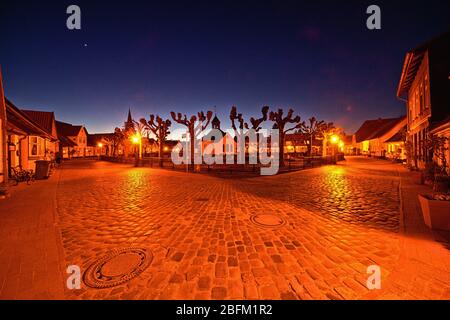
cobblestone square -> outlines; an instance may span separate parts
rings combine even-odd
[[[44,195],[53,199],[56,210],[44,209],[54,222],[55,239],[40,243],[18,242],[23,233],[34,231],[17,224],[26,224],[25,212],[15,212],[15,220],[6,220],[2,206],[2,261],[9,261],[2,266],[0,298],[128,299],[431,299],[450,299],[450,259],[448,244],[407,234],[402,222],[401,175],[408,173],[401,166],[383,161],[358,158],[351,158],[335,166],[328,166],[270,177],[193,174],[88,160],[67,162],[52,179],[55,186],[53,195],[51,190]],[[152,255],[150,265],[134,278],[114,287],[100,289],[88,287],[83,281],[80,291],[66,288],[67,265],[79,265],[82,273],[95,261],[112,250],[125,248],[144,248]],[[368,278],[367,269],[371,265],[380,265],[382,289],[369,291],[366,284]],[[57,247],[52,254],[45,249],[51,244]],[[45,271],[49,280],[41,279],[39,272]],[[45,264],[44,257],[56,256]],[[18,262],[22,269],[13,271]],[[113,267],[107,273],[114,274]]]

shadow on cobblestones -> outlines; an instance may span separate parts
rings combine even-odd
[[[389,171],[377,171],[372,175],[369,170],[359,171],[344,165],[329,166],[273,177],[267,177],[249,180],[244,183],[236,183],[232,186],[240,191],[252,194],[256,196],[286,202],[292,205],[321,214],[331,219],[341,220],[353,224],[358,224],[368,227],[397,232],[399,228],[399,177]]]
[[[90,263],[110,250],[132,246],[150,249],[154,258],[150,267],[138,277],[123,285],[109,289],[86,289],[66,292],[68,298],[99,299],[312,299],[351,299],[362,297],[368,293],[365,283],[367,265],[380,264],[387,276],[392,270],[398,256],[398,239],[390,227],[395,215],[395,180],[387,184],[351,176],[345,167],[326,167],[285,175],[238,180],[225,180],[210,176],[95,162],[65,164],[57,192],[58,215],[67,266],[75,263],[85,270]],[[252,221],[286,221],[279,229],[255,225]],[[361,213],[352,210],[351,201],[360,201]],[[370,216],[370,209],[381,220],[362,220],[366,216]],[[257,213],[275,216],[267,218],[263,216],[251,219]],[[382,214],[373,207],[387,208]],[[371,223],[380,229],[365,228]],[[368,198],[363,196],[368,192],[374,193]],[[380,204],[380,196],[385,197],[384,203]]]

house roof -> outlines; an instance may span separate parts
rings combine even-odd
[[[27,110],[21,109],[21,111],[25,113],[25,114],[42,128],[49,134],[52,135],[52,131],[54,118],[54,113],[45,111]]]
[[[386,141],[384,141],[388,143],[393,142],[400,142],[405,141],[405,138],[406,126],[401,129],[403,130],[399,130],[396,134]]]
[[[58,136],[67,136],[65,137],[73,136],[77,136],[82,128],[84,127],[80,125],[74,125],[67,123],[59,121],[56,121],[56,125],[58,134]]]
[[[368,140],[379,138],[387,133],[402,121],[406,120],[406,116],[403,116],[399,118],[381,119],[381,118],[374,120],[369,120],[365,121],[355,134],[357,143]]]
[[[168,147],[172,147],[176,146],[179,142],[178,140],[165,140],[163,145]],[[158,144],[158,142],[157,140],[153,138],[147,138],[149,137],[145,138],[144,137],[144,141],[146,138],[146,140],[150,146],[151,145]]]
[[[450,37],[450,29],[448,31],[431,40],[408,52],[405,57],[401,75],[397,90],[397,97],[401,97],[408,92],[414,80],[418,70],[426,53],[430,49],[431,45],[438,41],[442,40],[446,37]]]
[[[175,147],[179,142],[178,140],[166,140],[164,143],[164,145],[171,147]]]
[[[443,120],[439,122],[433,124],[430,129],[430,133],[434,133],[433,134],[442,130],[445,128],[446,128],[450,127],[450,115]]]
[[[94,134],[88,134],[87,141],[88,146],[97,146],[98,143],[105,140],[112,138],[114,135],[114,133],[98,133]]]
[[[342,140],[344,140],[342,141],[346,144],[352,144],[353,140],[353,136],[351,135],[344,135]]]
[[[59,136],[59,142],[62,147],[73,147],[77,146],[77,143],[68,138],[69,137],[63,136]]]
[[[12,102],[5,98],[6,111],[7,121],[6,123],[8,131],[17,134],[36,135],[50,139],[55,139],[50,135],[38,124],[25,113],[15,106]]]
[[[291,142],[297,145],[305,145],[309,143],[310,137],[303,133],[290,133],[285,135],[285,142]],[[315,146],[319,146],[323,143],[321,139],[314,138],[313,141],[313,145]]]

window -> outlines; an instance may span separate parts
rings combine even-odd
[[[418,88],[415,93],[415,120],[419,115],[420,111],[419,106],[419,99]]]
[[[424,110],[424,94],[423,87],[424,86],[420,85],[419,94],[419,106],[420,114],[422,114]]]
[[[44,156],[45,154],[45,141],[43,138],[35,136],[30,136],[29,139],[29,156],[32,157],[37,157]]]
[[[86,144],[86,137],[84,136],[80,136],[77,138],[78,144],[79,144],[81,145]]]

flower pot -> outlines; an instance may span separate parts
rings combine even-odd
[[[450,201],[445,201],[435,200],[430,197],[423,195],[418,195],[419,201],[421,206],[424,219],[425,223],[429,228],[441,230],[450,231]]]

